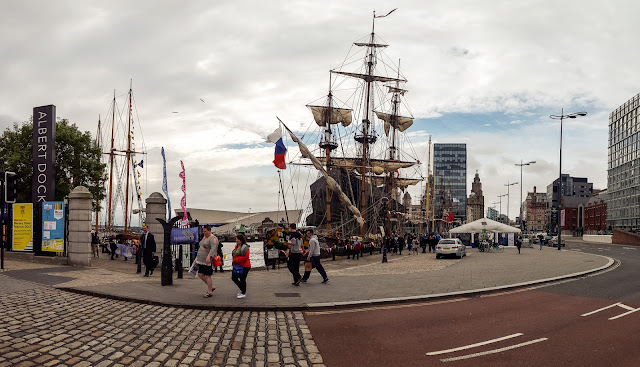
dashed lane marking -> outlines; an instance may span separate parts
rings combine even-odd
[[[627,247],[623,247],[623,249],[628,250],[637,250],[637,248]]]
[[[430,352],[426,353],[426,355],[430,356],[442,354],[450,353],[462,350],[470,349],[476,347],[493,343],[524,335],[521,333],[518,333],[510,335],[490,340],[473,344],[468,345],[454,348],[445,350]]]
[[[441,359],[442,362],[448,362],[462,360],[491,354],[500,353],[509,350],[522,347],[533,344],[548,340],[548,338],[541,338],[533,340],[497,349],[472,354],[449,358]]]

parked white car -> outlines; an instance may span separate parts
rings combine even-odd
[[[436,246],[436,257],[438,260],[441,256],[448,255],[453,255],[458,258],[461,258],[466,255],[466,247],[459,238],[449,238],[447,239],[441,239]]]

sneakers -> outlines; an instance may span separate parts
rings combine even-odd
[[[245,298],[246,296],[245,294],[239,293],[238,292],[237,298],[240,299]]]
[[[301,282],[301,279],[300,279],[292,284],[296,285],[294,286],[299,286]]]
[[[325,284],[326,284],[330,281],[328,280],[330,279],[326,278],[320,283]]]

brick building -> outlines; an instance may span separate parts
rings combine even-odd
[[[607,203],[608,195],[606,189],[605,189],[592,197],[587,203],[585,210],[585,226],[584,231],[587,233],[597,234],[599,232],[607,230]]]
[[[528,191],[525,203],[525,214],[524,212],[526,230],[530,232],[537,231],[543,231],[545,223],[545,219],[546,201],[547,197],[546,193],[538,193],[535,185],[532,193]]]

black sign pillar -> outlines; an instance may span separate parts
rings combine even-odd
[[[56,126],[56,107],[53,105],[34,107],[33,112],[33,139],[32,162],[33,171],[32,186],[32,196],[34,219],[33,226],[34,230],[33,235],[33,249],[36,254],[42,254],[41,248],[42,242],[42,201],[55,201],[55,148]]]

